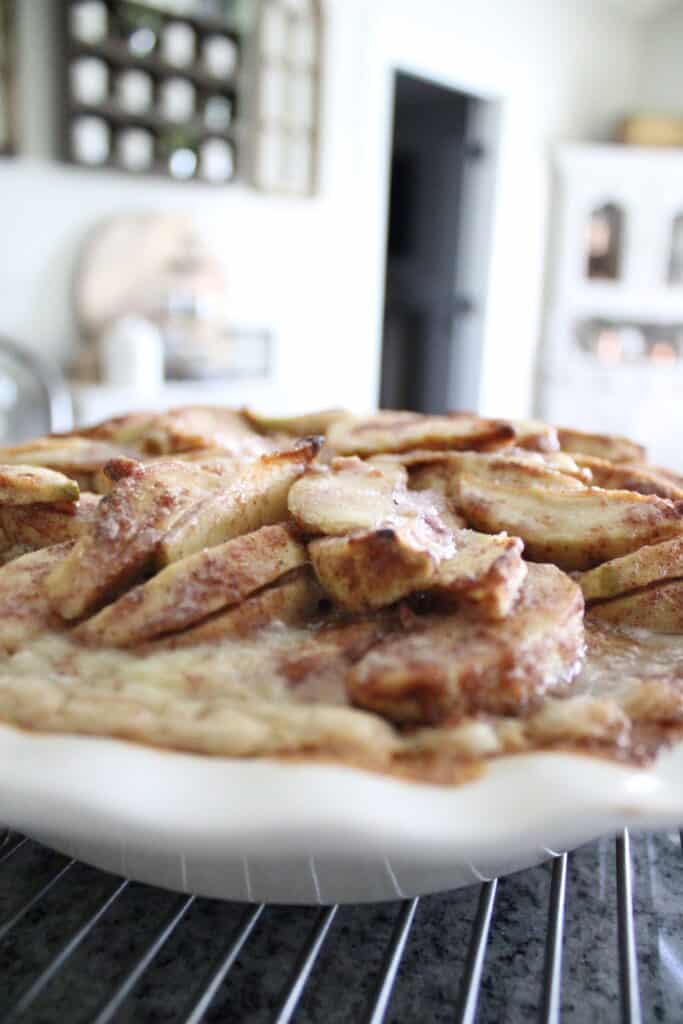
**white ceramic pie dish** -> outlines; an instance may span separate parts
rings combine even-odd
[[[520,869],[625,826],[659,828],[678,826],[683,820],[683,742],[662,755],[649,770],[626,767],[598,758],[560,753],[538,753],[499,758],[476,781],[453,787],[413,783],[343,767],[215,758],[157,750],[109,739],[26,733],[0,725],[0,821],[72,856],[118,874],[173,889],[226,899],[310,904],[394,899],[457,887]]]

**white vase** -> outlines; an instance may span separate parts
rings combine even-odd
[[[162,336],[158,327],[144,318],[130,315],[115,321],[102,335],[99,342],[100,367],[103,382],[111,386],[151,395],[158,393],[164,382],[164,349]]]

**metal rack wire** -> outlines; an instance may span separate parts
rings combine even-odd
[[[14,833],[0,834],[0,1022],[176,1021],[192,1024],[211,1021],[323,1024],[453,1020],[467,1024],[534,1018],[548,1024],[592,1019],[639,1024],[644,1020],[683,1020],[683,943],[676,900],[683,890],[682,836],[671,834],[629,836],[626,830],[614,840],[604,840],[525,872],[473,888],[391,904],[314,908],[247,906],[178,895],[111,876],[64,857]]]

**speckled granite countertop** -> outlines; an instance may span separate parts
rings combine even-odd
[[[21,992],[118,882],[114,878],[77,863],[21,921],[3,935],[3,924],[66,861],[61,856],[28,842],[0,868],[0,1022]],[[572,1023],[620,1021],[614,840],[604,840],[575,852],[569,858],[562,983],[562,1020]],[[51,1024],[90,1021],[156,934],[180,897],[132,883],[119,897],[21,1020]],[[632,836],[635,919],[644,1020],[683,1022],[683,860],[678,833]],[[477,1020],[482,1024],[537,1020],[543,969],[551,868],[544,865],[500,881],[484,968]],[[478,897],[476,887],[424,898],[419,903],[386,1019],[397,1024],[454,1021]],[[353,1024],[363,1021],[400,908],[398,904],[341,908],[334,920],[294,1019],[299,1024]],[[244,913],[244,906],[197,899],[113,1019],[133,1024],[179,1021],[221,956]],[[272,1020],[294,966],[316,920],[317,910],[268,906],[204,1019],[229,1024],[261,1024]]]

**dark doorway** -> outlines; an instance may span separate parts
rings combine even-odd
[[[482,246],[488,248],[492,203],[489,196],[494,155],[490,135],[497,133],[497,123],[486,115],[497,105],[401,72],[395,74],[395,88],[380,398],[381,407],[433,412],[477,406],[487,259],[483,259]]]

